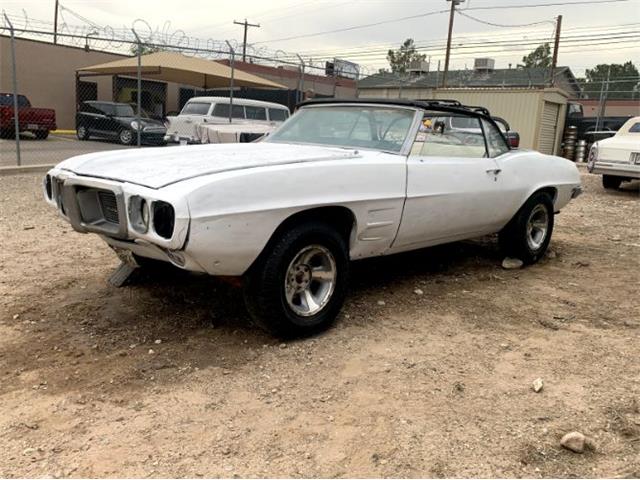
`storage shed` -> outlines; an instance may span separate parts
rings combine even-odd
[[[512,130],[520,134],[520,148],[532,148],[548,154],[559,154],[568,99],[579,95],[580,89],[568,67],[560,67],[556,72],[553,87],[549,87],[549,69],[536,69],[522,70],[510,69],[485,71],[463,72],[466,76],[463,80],[457,74],[462,72],[450,72],[449,88],[436,88],[439,83],[440,72],[429,72],[400,76],[387,73],[375,75],[364,79],[358,85],[358,97],[363,98],[451,99],[457,100],[466,105],[475,105],[485,107],[494,115],[505,119],[510,125]]]

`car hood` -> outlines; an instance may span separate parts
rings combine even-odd
[[[157,189],[184,180],[200,176],[236,170],[303,162],[341,160],[360,156],[357,150],[340,148],[259,142],[239,144],[215,144],[173,147],[131,149],[92,153],[73,157],[59,164],[58,168],[80,175],[126,182]]]
[[[140,122],[143,127],[150,126],[155,126],[164,127],[164,123],[160,121],[155,119],[145,118],[141,118]],[[137,121],[137,117],[113,117],[118,121],[124,124],[129,124],[133,121]]]

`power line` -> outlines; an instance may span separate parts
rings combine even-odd
[[[537,46],[542,42],[548,41],[549,37],[539,37],[527,39],[525,42],[514,37],[508,39],[495,41],[480,41],[454,44],[455,49],[464,49],[483,48],[483,49],[514,46],[519,47]],[[581,41],[596,40],[602,41],[607,40],[627,39],[632,40],[640,34],[640,30],[634,31],[594,34],[587,34],[587,33],[571,36],[566,36],[561,39],[562,44],[576,43]],[[368,56],[385,55],[387,54],[379,49],[373,49],[347,55],[351,58],[362,58]],[[436,44],[432,43],[427,46],[420,46],[416,45],[416,52],[430,52],[440,50],[446,47],[444,43]],[[342,55],[346,52],[339,51]],[[334,54],[337,51],[329,51]]]
[[[449,9],[444,10],[434,11],[420,14],[403,17],[367,24],[359,25],[326,31],[306,34],[275,39],[265,41],[255,42],[256,44],[261,43],[273,43],[282,41],[306,38],[334,33],[337,33],[376,26],[419,18],[442,13],[447,13]],[[627,2],[631,0],[593,0],[586,1],[539,4],[527,5],[509,5],[478,7],[470,7],[464,11],[479,10],[501,9],[502,10],[516,8],[526,8],[541,7],[556,6],[560,5],[565,6],[588,4],[616,3]]]
[[[365,28],[412,19],[425,17],[447,12],[450,10],[440,10],[425,13],[388,20],[373,23],[354,26],[338,29],[295,36],[287,37],[265,41],[255,42],[253,44],[272,43],[289,40],[319,36],[329,34],[355,30]]]
[[[492,38],[506,37],[530,40],[527,36],[541,33],[540,29],[525,31],[520,34],[508,33],[497,34],[480,32],[476,32],[465,35],[463,34],[456,37],[460,42],[471,41],[483,41],[482,34]],[[628,23],[630,24],[608,25],[601,25],[590,27],[570,27],[562,30],[566,31],[591,30],[583,34],[588,34],[617,33],[613,31],[623,28],[640,26],[640,23]],[[349,54],[356,54],[363,51],[371,51],[377,48],[385,50],[396,47],[397,44],[381,43],[349,48],[340,51]],[[336,51],[333,49],[313,49],[300,51],[297,53],[307,56],[321,55],[325,53],[330,53]],[[416,39],[415,44],[417,49],[423,48],[422,45],[432,45],[432,42],[441,39]],[[600,29],[606,29],[606,32],[599,32]]]
[[[618,3],[630,1],[631,0],[583,0],[585,1],[569,2],[560,2],[540,4],[510,5],[502,5],[478,7],[471,7],[464,10],[491,10],[498,9],[502,10],[509,9],[535,8],[538,7],[561,6],[583,5],[586,4],[592,5],[593,4],[614,3]]]
[[[466,13],[460,9],[456,9],[456,12],[462,16],[470,19],[480,23],[496,27],[514,28],[525,27],[544,24],[549,23],[555,23],[550,20],[546,20],[524,24],[502,24],[494,23],[482,20],[472,16]]]

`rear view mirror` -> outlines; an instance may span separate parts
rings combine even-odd
[[[519,146],[520,137],[518,133],[519,132],[510,131],[505,134],[506,136],[507,141],[510,148],[518,148]]]

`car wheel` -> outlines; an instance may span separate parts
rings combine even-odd
[[[554,208],[552,199],[548,193],[538,191],[529,198],[514,217],[499,234],[499,239],[502,250],[506,255],[520,259],[526,264],[532,264],[536,262],[543,256],[547,249],[552,235],[554,223]]]
[[[7,129],[1,129],[0,132],[0,138],[7,139],[14,138],[15,136],[14,130],[10,128],[5,128]]]
[[[132,131],[130,130],[125,129],[120,132],[118,137],[121,144],[126,145],[130,145],[132,144],[134,139],[134,135]]]
[[[602,180],[603,187],[606,189],[611,189],[615,190],[619,189],[620,186],[622,182],[622,180],[620,177],[608,175],[603,175]]]
[[[272,241],[244,278],[244,296],[248,311],[258,325],[279,337],[294,337],[310,335],[328,328],[333,322],[341,309],[346,293],[349,266],[348,249],[345,239],[329,224],[317,221],[309,221],[293,227]]]
[[[40,130],[35,132],[34,133],[36,138],[42,140],[43,140],[47,139],[49,135],[49,131],[47,130]]]
[[[89,138],[88,129],[84,126],[82,125],[77,127],[76,132],[77,138],[82,141],[86,140]]]

